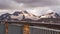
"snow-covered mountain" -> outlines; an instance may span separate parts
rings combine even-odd
[[[28,12],[24,10],[25,11],[16,11],[12,14],[6,13],[2,14],[0,17],[1,18],[4,20],[5,19],[16,19],[20,20],[25,19],[37,20],[38,18],[36,15],[29,13]]]
[[[41,16],[40,18],[58,18],[59,16],[60,15],[54,12],[50,12],[52,13],[48,13]]]
[[[56,12],[51,12],[38,16],[35,15],[31,13],[29,13],[25,10],[21,11],[16,11],[12,14],[6,13],[1,15],[0,18],[4,19],[2,20],[7,19],[13,19],[22,20],[26,20],[24,19],[29,20],[27,19],[32,20],[38,20],[42,18],[60,18],[59,14],[55,13]]]

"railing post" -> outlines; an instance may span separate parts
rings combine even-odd
[[[8,22],[5,22],[5,34],[8,34]]]
[[[30,34],[30,31],[29,24],[24,24],[23,29],[23,34]]]

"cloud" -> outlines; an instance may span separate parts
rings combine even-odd
[[[18,3],[22,2],[32,6],[51,6],[60,5],[60,0],[14,0],[18,2]]]
[[[23,5],[25,4],[22,3],[17,3],[16,1],[10,0],[0,0],[0,9],[19,9],[25,7]]]
[[[29,9],[32,9],[32,8],[42,7],[37,10],[39,12],[35,12],[35,13],[39,14],[41,9],[41,12],[45,12],[46,10],[52,10],[54,11],[60,13],[60,0],[0,0],[0,9],[28,9],[29,8]],[[44,8],[45,6],[46,8]],[[47,7],[49,7],[48,9]],[[45,11],[44,9],[46,9]],[[44,8],[44,9],[41,8]],[[47,8],[47,9],[46,8]],[[43,10],[43,11],[42,10]]]
[[[48,7],[37,7],[35,8],[29,9],[27,10],[28,12],[33,14],[37,16],[39,16],[45,14],[52,12],[55,12]]]
[[[29,7],[37,7],[38,6],[40,7],[43,6],[41,7],[46,6],[60,6],[60,0],[0,0],[0,9],[18,9],[26,7],[26,8]],[[25,4],[22,6],[21,8],[21,4]]]

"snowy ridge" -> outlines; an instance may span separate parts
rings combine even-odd
[[[42,18],[60,18],[59,14],[55,13],[56,12],[51,12],[38,16],[35,15],[31,13],[29,13],[25,10],[21,11],[16,11],[12,14],[7,13],[3,14],[0,16],[0,20],[9,20],[7,19],[11,20],[10,19],[18,20],[22,20],[26,19],[29,20],[27,19],[34,20],[38,20]]]

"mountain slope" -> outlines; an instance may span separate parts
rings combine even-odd
[[[40,17],[41,18],[58,18],[59,16],[60,15],[54,12],[50,12],[52,13],[45,14]]]

